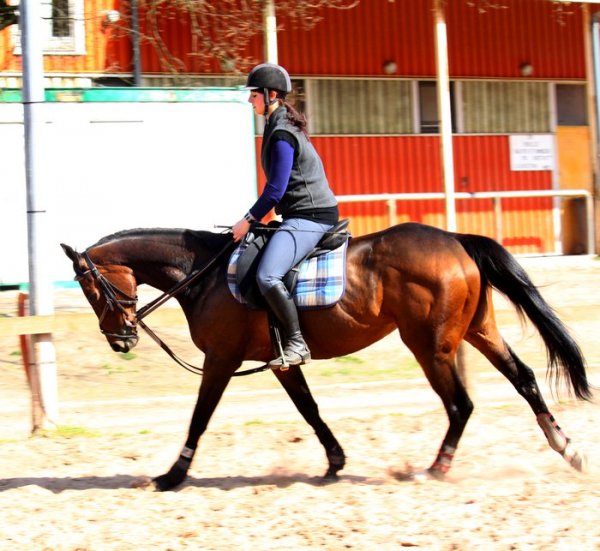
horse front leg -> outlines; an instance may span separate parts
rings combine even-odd
[[[303,417],[314,430],[325,450],[328,461],[328,468],[322,480],[329,483],[338,479],[337,473],[345,466],[345,456],[344,451],[331,431],[320,416],[318,406],[311,393],[302,371],[299,366],[292,366],[287,370],[283,371],[279,369],[272,370]]]
[[[432,386],[441,398],[449,420],[449,426],[435,460],[426,472],[434,478],[442,479],[450,469],[458,444],[474,407],[464,387],[456,367],[451,363],[443,377],[434,381],[430,379]]]
[[[178,458],[168,472],[153,479],[153,484],[156,490],[163,491],[170,490],[176,487],[184,481],[194,456],[200,438],[207,428],[208,423],[218,404],[237,366],[226,366],[221,363],[211,362],[207,357],[203,367],[204,373],[199,389],[198,396],[190,424],[187,438]]]
[[[457,447],[474,407],[465,388],[457,369],[455,352],[445,350],[443,346],[432,346],[430,350],[415,345],[408,341],[409,346],[422,367],[427,378],[433,389],[441,399],[449,421],[449,426],[435,459],[429,468],[424,472],[411,475],[411,478],[430,477],[442,480],[450,469]]]

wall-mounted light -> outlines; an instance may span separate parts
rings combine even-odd
[[[527,62],[522,62],[519,68],[521,76],[527,77],[531,76],[533,73],[533,67],[531,63]]]
[[[384,73],[389,75],[396,74],[398,69],[397,63],[395,61],[391,60],[386,60],[383,65],[383,69]]]
[[[101,21],[102,32],[105,32],[120,20],[121,16],[120,12],[116,10],[109,10],[102,12],[102,16]]]
[[[102,25],[103,29],[118,22],[120,20],[121,16],[120,12],[116,10],[108,10],[102,13]]]

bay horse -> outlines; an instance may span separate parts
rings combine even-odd
[[[371,345],[397,329],[403,342],[412,352],[444,406],[450,423],[435,460],[421,475],[442,479],[447,472],[474,406],[457,371],[456,353],[463,339],[479,350],[529,404],[548,442],[574,469],[583,470],[585,457],[564,434],[547,407],[532,370],[521,361],[500,334],[496,324],[492,300],[493,287],[508,297],[522,318],[528,317],[545,343],[549,375],[557,385],[562,380],[571,395],[587,401],[593,396],[581,350],[515,258],[495,240],[479,235],[452,233],[423,224],[405,223],[368,235],[352,238],[347,249],[347,284],[344,294],[333,307],[300,311],[301,328],[315,360],[347,355]],[[175,296],[184,312],[194,344],[204,353],[203,374],[185,445],[169,471],[153,479],[154,488],[161,491],[175,488],[184,481],[201,437],[231,378],[245,360],[268,362],[273,353],[266,312],[243,305],[233,298],[226,281],[227,257],[235,246],[231,234],[181,229],[131,229],[104,237],[81,254],[62,243],[83,291],[99,319],[100,329],[115,352],[128,352],[138,342],[137,286],[145,284],[167,293],[195,272],[203,276]],[[343,449],[322,418],[299,365],[286,370],[276,369],[272,371],[323,446],[329,463],[323,481],[335,480],[346,462]]]

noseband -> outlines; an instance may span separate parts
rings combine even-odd
[[[135,322],[131,321],[125,307],[135,305],[139,302],[137,297],[132,297],[120,289],[106,278],[97,268],[89,256],[87,252],[83,252],[82,256],[86,263],[88,268],[86,271],[77,273],[75,279],[78,282],[89,275],[98,285],[105,300],[105,306],[99,318],[99,328],[101,333],[108,337],[121,338],[127,338],[135,335],[134,330],[136,326]],[[123,315],[125,326],[131,330],[126,334],[113,333],[107,331],[102,328],[102,322],[109,310],[112,311],[119,310]],[[124,299],[118,298],[117,294],[125,297]]]

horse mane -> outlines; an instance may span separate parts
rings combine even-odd
[[[232,241],[232,233],[215,233],[207,231],[195,230],[183,230],[183,237],[186,244],[190,244],[192,248],[197,249],[200,245],[208,248],[210,252],[220,252],[226,245]]]
[[[231,233],[215,233],[207,231],[176,228],[133,228],[119,231],[101,238],[93,247],[101,245],[117,240],[128,238],[138,238],[164,236],[167,237],[179,237],[189,248],[197,250],[200,246],[208,249],[212,252],[216,252],[222,249],[232,238]]]

